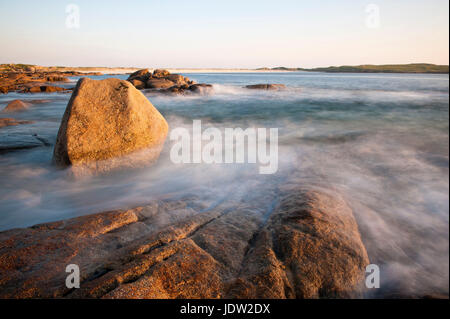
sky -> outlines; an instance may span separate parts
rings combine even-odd
[[[224,1],[212,0],[203,1],[139,0],[120,1],[110,0],[43,0],[39,1],[9,0],[0,0],[0,63],[22,63],[42,65],[75,66],[100,66],[190,68],[249,68],[282,66],[291,67],[314,67],[340,65],[413,63],[449,64],[449,0],[337,0],[333,1],[269,0],[228,0]]]

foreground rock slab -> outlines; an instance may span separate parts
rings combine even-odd
[[[117,210],[56,222],[38,225],[24,229],[14,229],[0,233],[0,298],[257,298],[342,298],[362,296],[362,287],[365,267],[369,261],[351,210],[342,198],[330,195],[323,191],[297,188],[261,197],[258,206],[237,201],[223,201],[219,204],[200,201],[195,195],[177,200],[155,200],[148,205],[127,210]],[[77,264],[80,268],[81,283],[79,289],[70,289],[65,286],[67,264]],[[267,209],[261,209],[261,203],[267,204]]]
[[[100,173],[121,167],[132,167],[144,165],[153,162],[158,158],[168,131],[168,125],[165,119],[143,94],[130,83],[119,79],[92,80],[87,77],[79,80],[65,111],[58,134],[53,156],[55,163],[63,167],[72,165],[76,174],[93,173]]]

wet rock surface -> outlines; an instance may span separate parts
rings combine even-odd
[[[2,136],[0,143],[0,154],[2,154],[14,151],[39,147],[48,147],[52,146],[47,137],[44,137],[37,134],[7,134]]]
[[[270,191],[263,196],[256,195],[252,201],[232,200],[221,201],[200,199],[195,195],[174,199],[155,199],[147,205],[131,209],[111,211],[57,222],[42,224],[24,229],[14,229],[0,233],[0,298],[207,298],[336,298],[361,296],[364,268],[369,262],[351,210],[341,197],[329,195],[326,191],[296,187]],[[65,285],[67,264],[77,264],[80,268],[81,284],[79,289],[68,289]]]
[[[268,90],[282,90],[286,89],[286,86],[283,84],[257,84],[253,85],[249,85],[245,86],[247,89],[251,89]]]

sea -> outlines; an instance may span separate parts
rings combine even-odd
[[[204,94],[177,96],[143,92],[169,123],[170,131],[163,151],[156,165],[106,175],[76,179],[52,164],[52,153],[61,119],[70,97],[70,93],[32,94],[11,93],[0,95],[0,111],[12,100],[46,100],[23,112],[0,114],[0,116],[33,121],[29,124],[0,128],[0,190],[0,231],[90,214],[112,209],[134,207],[162,197],[194,194],[200,198],[216,198],[218,202],[239,198],[241,202],[256,200],[254,194],[263,194],[279,187],[293,176],[299,185],[319,186],[343,195],[352,209],[371,262],[380,266],[382,289],[374,289],[372,297],[394,297],[398,295],[424,296],[429,293],[441,293],[448,296],[449,282],[449,76],[440,74],[380,74],[291,72],[253,73],[190,73],[182,74],[197,82],[213,84],[213,91]],[[223,131],[227,128],[278,128],[278,169],[273,175],[260,175],[257,164],[247,163],[242,164],[172,163],[170,150],[175,142],[170,139],[170,132],[176,128],[185,128],[191,133],[194,120],[201,120],[203,128],[213,127]],[[250,90],[244,86],[258,83],[282,83],[287,89],[276,91]],[[90,76],[95,80],[111,77],[126,79],[127,75]],[[74,86],[79,77],[72,77],[65,87]],[[12,146],[22,146],[13,151],[4,151]]]

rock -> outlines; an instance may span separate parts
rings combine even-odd
[[[35,104],[39,104],[50,103],[53,101],[49,99],[34,99],[32,100],[27,100],[26,103]]]
[[[9,134],[3,135],[2,133],[0,140],[0,154],[6,153],[19,150],[28,149],[39,147],[48,146],[52,145],[44,138],[35,134],[29,135],[31,134]]]
[[[9,73],[7,76],[9,80],[15,80],[15,81],[23,79],[28,80],[30,80],[30,78],[27,74],[19,73]]]
[[[5,112],[11,112],[22,111],[28,109],[30,106],[30,104],[22,101],[20,100],[13,100],[2,110]]]
[[[146,86],[145,82],[142,81],[137,79],[132,79],[128,81],[136,87],[136,89],[144,89]]]
[[[176,94],[184,94],[184,93],[188,87],[174,86],[163,91],[163,93]]]
[[[152,76],[152,75],[148,69],[142,69],[144,70],[140,70],[133,73],[128,77],[127,81],[129,81],[134,84],[133,85],[137,86],[132,82],[134,81],[138,81],[139,82],[134,82],[139,86],[141,86],[143,87],[139,87],[141,88],[135,87],[139,89],[145,88],[145,84]],[[142,85],[141,84],[142,82],[143,86]]]
[[[243,267],[242,275],[236,281],[232,289],[232,296],[248,298],[276,298],[280,293],[288,298],[356,298],[361,297],[364,289],[365,268],[369,263],[367,253],[361,239],[352,211],[342,198],[335,194],[333,196],[321,191],[300,189],[283,196],[279,205],[267,224],[254,240],[254,244]],[[271,287],[270,291],[265,287]]]
[[[66,88],[48,85],[39,85],[37,86],[32,86],[28,88],[24,89],[23,93],[24,92],[33,93],[48,93],[66,91],[67,91],[71,90]]]
[[[187,84],[186,79],[188,79],[179,74],[170,74],[165,78],[173,82],[177,85],[182,85]]]
[[[0,128],[8,126],[13,126],[23,124],[30,124],[34,122],[32,121],[22,120],[18,120],[11,118],[0,118]]]
[[[166,70],[162,69],[157,69],[153,71],[153,77],[159,78],[164,77],[168,77],[166,76],[170,75],[170,72]]]
[[[68,82],[69,80],[69,79],[63,76],[58,76],[52,75],[54,76],[48,76],[46,77],[46,81],[51,82]]]
[[[244,205],[238,201],[228,200],[218,205],[213,205],[195,196],[174,200],[168,199],[151,201],[148,205],[127,210],[117,210],[24,228],[0,232],[0,298],[268,298],[344,298],[361,296],[361,285],[364,280],[364,268],[369,262],[351,210],[342,198],[317,190],[297,188],[288,191],[282,190],[279,194],[260,197]],[[65,286],[67,264],[77,264],[80,268],[81,281],[80,288],[71,290]],[[257,209],[261,203],[272,205],[273,198],[278,198],[278,202],[267,218],[266,210]]]
[[[148,88],[158,89],[162,89],[169,88],[175,85],[175,83],[171,81],[166,79],[152,78],[147,81],[146,86]]]
[[[286,86],[283,84],[256,84],[254,85],[247,85],[246,88],[251,89],[272,90],[281,90],[286,89]]]
[[[75,71],[63,71],[65,72],[56,71],[51,67],[42,67],[14,65],[0,65],[0,92],[7,93],[11,91],[17,91],[20,93],[35,92],[52,92],[61,91],[66,89],[56,87],[48,84],[48,82],[68,82],[67,76],[78,76],[101,75],[101,73],[91,72],[87,73]]]
[[[150,72],[148,69],[141,69],[143,70],[139,70],[131,74],[130,75],[128,79],[129,80],[136,78],[141,78],[152,74]]]
[[[73,165],[74,173],[100,173],[116,168],[141,166],[156,161],[164,143],[169,126],[163,117],[144,95],[128,82],[112,78],[101,80],[92,80],[87,77],[79,80],[65,111],[58,134],[53,157],[56,164],[60,166],[66,166]]]
[[[144,69],[135,72],[129,76],[127,80],[133,84],[138,89],[144,89],[143,82],[145,82],[145,88],[150,89],[152,93],[160,93],[177,94],[194,93],[207,94],[212,92],[212,86],[208,84],[195,84],[195,82],[179,74],[171,74],[166,70],[157,69],[151,74],[148,69]]]
[[[193,92],[204,94],[207,94],[212,93],[213,89],[213,86],[209,84],[200,83],[198,84],[194,84],[189,86],[189,90]]]

